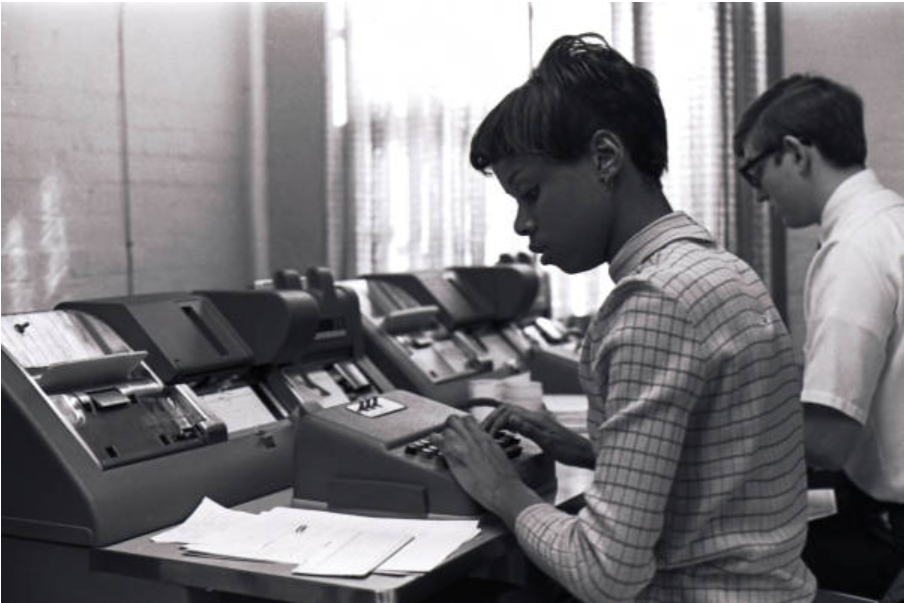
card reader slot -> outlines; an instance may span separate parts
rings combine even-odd
[[[161,393],[166,388],[163,384],[153,379],[149,379],[137,380],[115,385],[115,389],[126,396],[135,396],[152,395]]]
[[[439,308],[433,304],[419,307],[399,309],[391,312],[384,316],[379,325],[389,334],[393,335],[413,332],[430,328],[434,328],[438,326],[437,317],[439,312]]]
[[[487,357],[484,351],[476,341],[469,336],[459,331],[454,331],[452,335],[453,340],[457,343],[459,348],[466,357],[468,367],[477,370],[493,370],[493,363],[492,359]]]
[[[38,370],[37,382],[46,393],[53,394],[85,389],[100,386],[110,386],[129,382],[133,371],[139,366],[148,353],[142,351],[130,351],[83,359],[55,363]]]
[[[174,418],[179,422],[180,415],[191,426],[196,426],[205,436],[208,442],[223,441],[227,439],[227,430],[225,424],[206,410],[197,398],[191,388],[186,385],[180,384],[169,389],[170,396],[165,399],[175,413]],[[182,423],[184,429],[186,424]]]
[[[219,355],[225,357],[229,355],[229,351],[216,336],[211,329],[209,325],[202,320],[193,304],[181,304],[180,307],[183,312],[196,327],[205,338],[213,347]]]
[[[379,313],[385,315],[392,313],[395,310],[401,310],[421,307],[421,305],[409,294],[400,288],[392,284],[376,280],[368,280],[367,283],[369,294],[375,310]]]
[[[126,405],[144,396],[156,396],[164,393],[165,385],[150,378],[131,382],[101,387],[94,386],[80,390],[72,390],[71,395],[78,399],[82,405],[99,410],[106,410]]]
[[[131,401],[129,397],[114,389],[109,390],[99,391],[89,394],[94,405],[99,409],[104,410],[121,406],[128,405]]]
[[[363,373],[353,362],[343,361],[337,363],[333,366],[352,391],[356,392],[370,388],[371,384],[367,378]]]

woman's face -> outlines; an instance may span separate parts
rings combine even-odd
[[[609,250],[611,228],[614,217],[614,205],[610,194],[598,179],[589,156],[569,163],[556,162],[539,156],[514,156],[499,160],[491,168],[505,191],[518,202],[518,211],[514,226],[516,233],[530,238],[530,251],[540,254],[541,263],[554,265],[570,275],[588,270],[612,259]]]

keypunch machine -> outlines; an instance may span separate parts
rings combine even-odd
[[[319,300],[322,318],[332,343],[326,348],[318,346],[317,338],[295,368],[305,377],[323,371],[349,388],[349,380],[342,375],[350,373],[363,374],[364,396],[332,403],[321,411],[303,413],[296,423],[294,502],[299,506],[416,517],[476,515],[483,511],[456,483],[438,450],[429,443],[429,435],[442,429],[447,416],[466,413],[412,392],[388,387],[380,371],[365,354],[364,337],[357,297],[352,289],[333,285],[331,273],[321,268],[308,269],[305,279],[293,271],[279,271],[272,281],[280,292],[305,287]],[[497,441],[527,484],[542,493],[553,493],[556,485],[554,463],[530,440],[506,433],[497,434]],[[337,361],[345,363],[345,371],[330,370]]]
[[[87,600],[98,601],[186,598],[185,590],[161,583],[135,585],[126,578],[90,572],[89,550],[183,521],[205,495],[230,506],[285,487],[291,480],[293,433],[286,405],[266,396],[249,372],[253,365],[252,352],[206,298],[191,294],[162,294],[90,302],[65,304],[55,310],[2,316],[2,386],[5,495],[2,500],[3,549],[9,564],[5,589],[21,601]],[[89,308],[108,314],[106,321],[85,311]]]
[[[88,550],[169,526],[183,520],[205,495],[229,506],[287,487],[293,487],[296,505],[408,516],[473,515],[481,510],[465,495],[428,439],[456,409],[393,387],[365,355],[357,297],[349,290],[335,286],[328,271],[312,268],[299,289],[149,294],[62,303],[55,310],[2,316],[2,378],[7,492],[2,501],[3,551],[34,562],[24,566],[10,592],[29,579],[50,585],[47,573],[54,567],[81,568],[81,584],[70,574],[55,581],[64,594],[78,592],[97,600],[114,600],[117,595],[105,582],[92,591],[96,576],[86,568]],[[555,489],[554,464],[529,441],[503,434],[498,441],[527,482],[542,493]]]
[[[469,400],[469,383],[474,380],[499,379],[530,373],[531,378],[542,383],[546,393],[581,393],[578,381],[576,341],[558,328],[548,316],[549,304],[537,268],[523,263],[509,263],[492,266],[466,266],[408,272],[372,274],[340,282],[341,286],[354,289],[361,300],[363,321],[368,352],[381,370],[402,387],[458,407]]]

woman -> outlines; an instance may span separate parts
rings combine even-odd
[[[746,264],[717,245],[709,233],[684,213],[672,211],[659,182],[667,163],[666,121],[654,76],[630,63],[595,34],[561,37],[553,43],[527,82],[507,95],[484,120],[472,139],[471,165],[494,176],[519,205],[514,227],[542,262],[576,274],[608,262],[615,287],[594,318],[583,342],[580,375],[588,400],[589,442],[557,423],[552,415],[502,405],[479,426],[473,419],[452,418],[437,441],[457,479],[472,496],[511,527],[527,557],[573,596],[584,601],[810,601],[816,584],[799,556],[806,534],[806,500],[799,393],[800,376],[788,334],[763,283]],[[582,510],[572,516],[543,501],[521,481],[488,433],[503,428],[520,431],[561,462],[595,469]]]

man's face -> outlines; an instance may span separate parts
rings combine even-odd
[[[594,268],[608,260],[609,235],[614,212],[611,196],[605,191],[596,177],[589,157],[569,163],[562,163],[536,156],[515,156],[500,160],[492,166],[493,171],[505,191],[518,202],[518,211],[514,226],[517,234],[529,237],[531,251],[540,254],[541,263],[554,265],[567,273],[574,274]]]
[[[811,188],[804,179],[794,154],[783,146],[775,149],[757,149],[749,141],[744,147],[744,153],[739,162],[744,179],[754,188],[757,202],[769,202],[788,228],[800,228],[819,222],[819,210],[814,211],[813,205],[810,201],[812,194]]]

